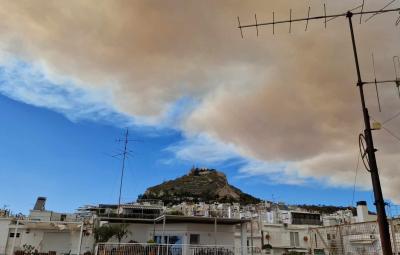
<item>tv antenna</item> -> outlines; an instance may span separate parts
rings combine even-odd
[[[289,24],[289,33],[292,33],[292,23],[305,22],[305,31],[308,30],[310,21],[319,20],[323,20],[325,29],[329,21],[342,17],[347,18],[349,26],[357,76],[357,85],[359,89],[365,129],[364,134],[360,134],[359,138],[360,150],[363,162],[366,168],[371,175],[374,196],[377,214],[377,219],[379,227],[380,237],[383,255],[392,255],[391,240],[388,222],[385,209],[385,202],[383,198],[375,152],[377,151],[374,146],[372,130],[379,130],[380,124],[375,122],[372,128],[364,94],[364,85],[371,84],[376,85],[377,97],[379,101],[378,85],[388,83],[394,83],[397,88],[400,98],[400,60],[398,56],[393,57],[393,61],[395,70],[395,80],[377,80],[375,75],[375,81],[363,81],[361,74],[356,44],[355,36],[353,28],[353,17],[359,16],[359,23],[362,23],[364,15],[370,15],[363,22],[367,22],[378,15],[389,13],[400,12],[400,8],[387,9],[398,0],[393,0],[388,3],[381,9],[368,11],[364,11],[365,4],[365,0],[363,0],[361,5],[346,12],[335,14],[327,14],[327,8],[325,3],[323,6],[323,15],[315,16],[310,16],[311,11],[311,7],[308,7],[308,13],[306,18],[293,18],[291,9],[289,13],[289,19],[285,20],[275,20],[275,12],[272,13],[272,21],[260,23],[255,15],[256,23],[252,24],[241,25],[239,17],[237,18],[241,36],[243,38],[243,30],[249,28],[256,28],[258,36],[259,27],[264,26],[272,26],[272,33],[275,34],[275,25]],[[400,22],[400,15],[395,22],[395,25],[398,26]],[[380,108],[380,100],[378,103]],[[375,63],[373,63],[375,70]]]
[[[132,156],[132,152],[128,147],[128,143],[131,141],[139,141],[137,140],[129,139],[129,130],[127,127],[126,130],[125,135],[121,138],[116,140],[116,142],[123,142],[123,150],[118,153],[114,155],[111,156],[115,158],[120,158],[122,162],[121,169],[120,184],[119,189],[118,204],[118,208],[117,210],[119,215],[121,213],[120,209],[121,205],[121,198],[122,194],[123,182],[124,175],[126,164],[126,160],[130,157],[128,156]]]

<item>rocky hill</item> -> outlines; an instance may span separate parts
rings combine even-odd
[[[156,199],[163,200],[165,204],[176,204],[184,201],[189,202],[201,202],[199,201],[208,202],[238,202],[242,204],[252,204],[259,203],[261,200],[243,192],[239,189],[229,184],[224,173],[217,171],[214,169],[206,169],[192,168],[188,174],[173,180],[167,181],[159,185],[148,188],[144,194],[138,197],[141,199]]]

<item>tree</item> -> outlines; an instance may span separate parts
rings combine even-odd
[[[115,235],[114,228],[113,226],[107,225],[103,225],[99,227],[95,227],[93,231],[95,242],[96,243],[100,243],[98,242],[104,243],[108,241],[109,239]]]
[[[120,242],[121,244],[121,240],[126,237],[128,233],[130,233],[131,232],[127,229],[128,227],[128,225],[126,224],[117,224],[119,225],[114,225],[112,226],[113,230],[113,237],[114,235],[117,239],[119,244]]]

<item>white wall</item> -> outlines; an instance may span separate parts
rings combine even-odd
[[[15,247],[19,247],[21,243],[21,240],[24,230],[23,230],[21,225],[20,224],[17,231],[16,228],[16,224],[10,224],[8,227],[9,234],[10,233],[14,233],[14,235],[19,232],[20,236],[15,238]],[[11,250],[14,238],[9,237],[9,235],[8,233],[7,238],[5,253],[7,254],[11,254]],[[14,250],[16,250],[15,248]]]
[[[306,249],[310,248],[310,244],[309,227],[306,225],[293,225],[289,224],[286,228],[283,224],[263,224],[263,233],[264,245],[269,243],[272,247],[272,253],[275,255],[284,253],[286,249],[297,248]],[[299,245],[295,247],[291,245],[290,234],[292,232],[297,232],[299,239]],[[269,239],[265,239],[267,234],[269,235]],[[303,238],[306,237],[307,241]]]
[[[51,220],[52,212],[50,211],[43,211],[31,210],[30,213],[29,218],[33,220],[49,221]]]
[[[68,253],[71,249],[72,251],[73,244],[72,242],[70,233],[60,232],[47,232],[43,234],[43,241],[40,245],[40,249],[42,252],[55,251],[58,253],[56,254],[64,253]]]
[[[9,218],[0,218],[0,255],[4,255],[6,253],[7,239],[8,241],[9,231],[9,225],[11,221]]]
[[[377,217],[378,216],[369,214],[368,207],[365,205],[357,205],[357,222],[361,222],[376,221],[377,219]]]
[[[72,231],[65,230],[61,231],[53,230],[37,229],[27,228],[23,225],[19,226],[18,233],[20,233],[20,237],[16,239],[14,251],[21,250],[24,244],[32,245],[40,252],[56,251],[58,255],[62,253],[68,253],[71,249],[71,254],[78,254],[78,245],[80,233],[78,230]],[[7,255],[11,254],[12,246],[13,242],[13,238],[7,235],[8,238],[6,248],[6,253]],[[12,225],[10,231],[10,232],[14,232],[15,225]],[[91,242],[85,246],[93,246],[93,242]],[[82,249],[82,252],[87,251]],[[90,247],[91,251],[92,247]]]
[[[121,241],[126,243],[132,241],[134,241],[140,243],[145,243],[149,240],[152,239],[152,233],[153,225],[151,224],[140,224],[134,223],[136,224],[129,224],[128,227],[129,234]],[[109,242],[118,242],[117,238],[113,238],[108,241]]]

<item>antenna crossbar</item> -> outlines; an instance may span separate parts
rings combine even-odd
[[[328,15],[312,16],[312,17],[293,19],[285,20],[268,22],[253,24],[241,25],[239,22],[238,28],[241,29],[253,27],[264,26],[282,24],[300,22],[312,20],[329,19],[341,17],[346,17],[348,14],[348,12],[344,13]],[[352,12],[352,15],[358,15],[375,14],[379,14],[393,12],[399,12],[400,8],[394,8],[392,9],[380,10],[368,11]]]
[[[375,13],[365,20],[365,22],[367,22],[375,16],[384,12],[382,11],[385,9],[395,2],[397,1],[395,0],[393,0],[387,4],[382,8]]]
[[[364,81],[361,83],[366,84],[376,84],[374,83],[380,84],[395,83],[395,84],[399,81],[397,80],[382,80],[380,81],[368,81],[364,82]]]

